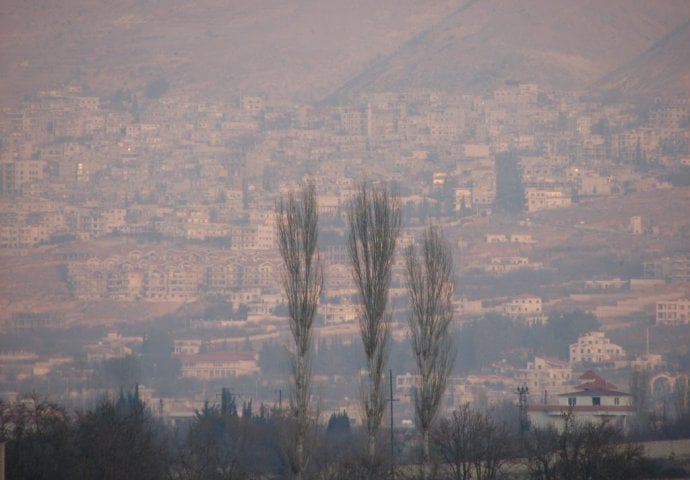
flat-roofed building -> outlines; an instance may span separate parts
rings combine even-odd
[[[625,359],[626,352],[622,347],[611,342],[604,332],[598,331],[593,331],[579,337],[577,343],[571,344],[569,348],[569,358],[571,364],[592,363],[610,363],[619,360]]]
[[[690,298],[684,298],[675,300],[659,301],[656,302],[656,323],[662,325],[678,325],[690,323]]]
[[[257,360],[257,355],[252,352],[211,352],[202,354],[188,355],[178,355],[181,365],[182,377],[189,377],[206,379],[221,378],[225,378],[259,373],[260,369]]]

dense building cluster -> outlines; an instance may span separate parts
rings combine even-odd
[[[579,257],[557,251],[563,230],[637,240],[653,237],[673,241],[687,237],[687,224],[655,219],[638,212],[591,226],[571,213],[578,204],[627,198],[629,194],[675,189],[673,173],[690,167],[690,118],[687,99],[639,104],[618,103],[541,89],[538,85],[509,84],[488,95],[455,95],[427,90],[366,94],[339,105],[274,105],[257,96],[241,96],[230,102],[194,102],[170,92],[155,98],[122,90],[107,98],[92,97],[84,88],[71,86],[38,94],[0,115],[0,254],[11,263],[42,255],[59,273],[54,280],[64,288],[56,302],[133,306],[220,301],[220,313],[189,312],[184,329],[172,339],[171,358],[179,362],[179,377],[204,381],[266,375],[266,360],[258,353],[263,345],[287,338],[286,309],[276,237],[276,201],[310,180],[315,187],[321,227],[320,246],[326,277],[319,305],[315,337],[323,349],[352,345],[358,310],[345,242],[347,207],[362,180],[394,186],[404,214],[397,251],[415,244],[419,228],[432,220],[445,228],[454,251],[458,277],[471,279],[452,293],[458,328],[489,316],[499,316],[520,327],[545,330],[553,312],[583,308],[603,319],[635,314],[655,316],[657,324],[688,324],[688,252],[681,249],[649,250],[636,271],[603,275],[595,247],[583,246]],[[485,370],[451,377],[447,406],[457,408],[467,401],[495,403],[514,396],[515,383],[524,383],[545,404],[574,388],[578,371],[590,366],[660,370],[666,363],[627,353],[598,330],[572,338],[556,354],[570,361],[532,352],[482,366]],[[104,362],[135,355],[143,348],[140,340],[124,341],[113,332],[120,319],[115,311],[106,319],[113,338],[85,346],[87,374],[60,356],[37,356],[32,352],[9,351],[2,354],[1,378],[17,382],[59,371],[80,383]],[[405,343],[406,293],[402,255],[393,260],[391,294],[394,340]],[[2,327],[13,334],[69,324],[69,315],[51,312],[50,300],[38,314],[15,314]],[[396,372],[400,407],[408,407],[416,377],[407,368]],[[542,216],[559,209],[570,216],[548,223]],[[580,271],[570,274],[589,255],[593,259]],[[351,408],[352,399],[336,404],[337,408]],[[496,291],[484,287],[493,281]]]

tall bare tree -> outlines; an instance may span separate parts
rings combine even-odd
[[[295,345],[295,349],[292,367],[293,381],[290,398],[290,405],[295,421],[295,433],[294,456],[291,460],[293,473],[296,479],[302,479],[308,462],[305,446],[310,422],[310,401],[312,342],[312,325],[323,283],[323,267],[317,251],[318,229],[318,216],[314,184],[308,184],[298,198],[291,192],[286,201],[280,200],[277,211],[277,224],[279,249],[284,264],[283,285],[288,302],[290,328]]]
[[[422,437],[422,474],[425,478],[429,460],[429,435],[443,398],[454,359],[450,331],[450,326],[453,316],[452,298],[453,286],[453,261],[450,247],[437,227],[429,226],[424,233],[421,252],[418,256],[413,245],[409,247],[406,254],[406,274],[412,313],[409,320],[409,325],[413,350],[421,383],[414,391],[416,421]]]
[[[369,460],[373,463],[376,452],[376,436],[382,420],[385,404],[384,374],[386,369],[391,317],[387,311],[389,290],[395,247],[401,223],[400,206],[397,196],[384,187],[369,187],[362,182],[356,196],[352,199],[348,212],[349,233],[347,243],[352,266],[353,279],[358,289],[361,303],[358,315],[360,331],[366,358],[368,374],[362,384],[362,401],[368,435],[368,450]]]

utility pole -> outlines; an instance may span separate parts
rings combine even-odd
[[[395,480],[395,457],[394,434],[394,421],[393,402],[398,400],[394,398],[392,369],[389,369],[390,403],[390,433],[391,455],[391,465],[390,476],[391,480]]]
[[[527,400],[528,388],[526,384],[517,387],[517,393],[519,397],[518,402],[519,415],[520,427],[520,432],[523,433],[527,432],[529,429],[529,419],[527,409]]]

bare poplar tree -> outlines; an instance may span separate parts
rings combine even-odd
[[[422,474],[425,478],[429,459],[429,434],[440,407],[454,359],[450,331],[450,326],[453,316],[452,298],[453,286],[453,263],[451,250],[437,227],[429,226],[424,234],[421,254],[417,255],[414,246],[409,247],[406,254],[406,265],[407,283],[412,312],[409,322],[413,350],[420,380],[414,396],[416,422],[422,436]]]
[[[280,253],[284,264],[283,285],[288,302],[290,328],[295,344],[295,348],[292,369],[294,383],[290,397],[290,405],[295,421],[295,432],[294,457],[291,462],[294,475],[299,480],[303,477],[308,460],[305,449],[306,438],[310,422],[310,401],[312,346],[312,325],[323,283],[323,268],[317,251],[318,229],[318,216],[314,184],[309,184],[297,199],[291,192],[286,201],[281,200],[278,206],[277,217],[278,240]]]
[[[381,423],[385,407],[384,373],[386,369],[391,317],[387,311],[389,289],[395,246],[401,223],[400,207],[398,198],[384,187],[369,187],[362,182],[356,196],[352,199],[348,213],[349,234],[347,239],[348,251],[351,260],[353,277],[358,289],[361,303],[358,315],[360,331],[366,358],[368,374],[362,385],[362,403],[366,421],[369,460],[373,464],[376,452],[376,436]]]

